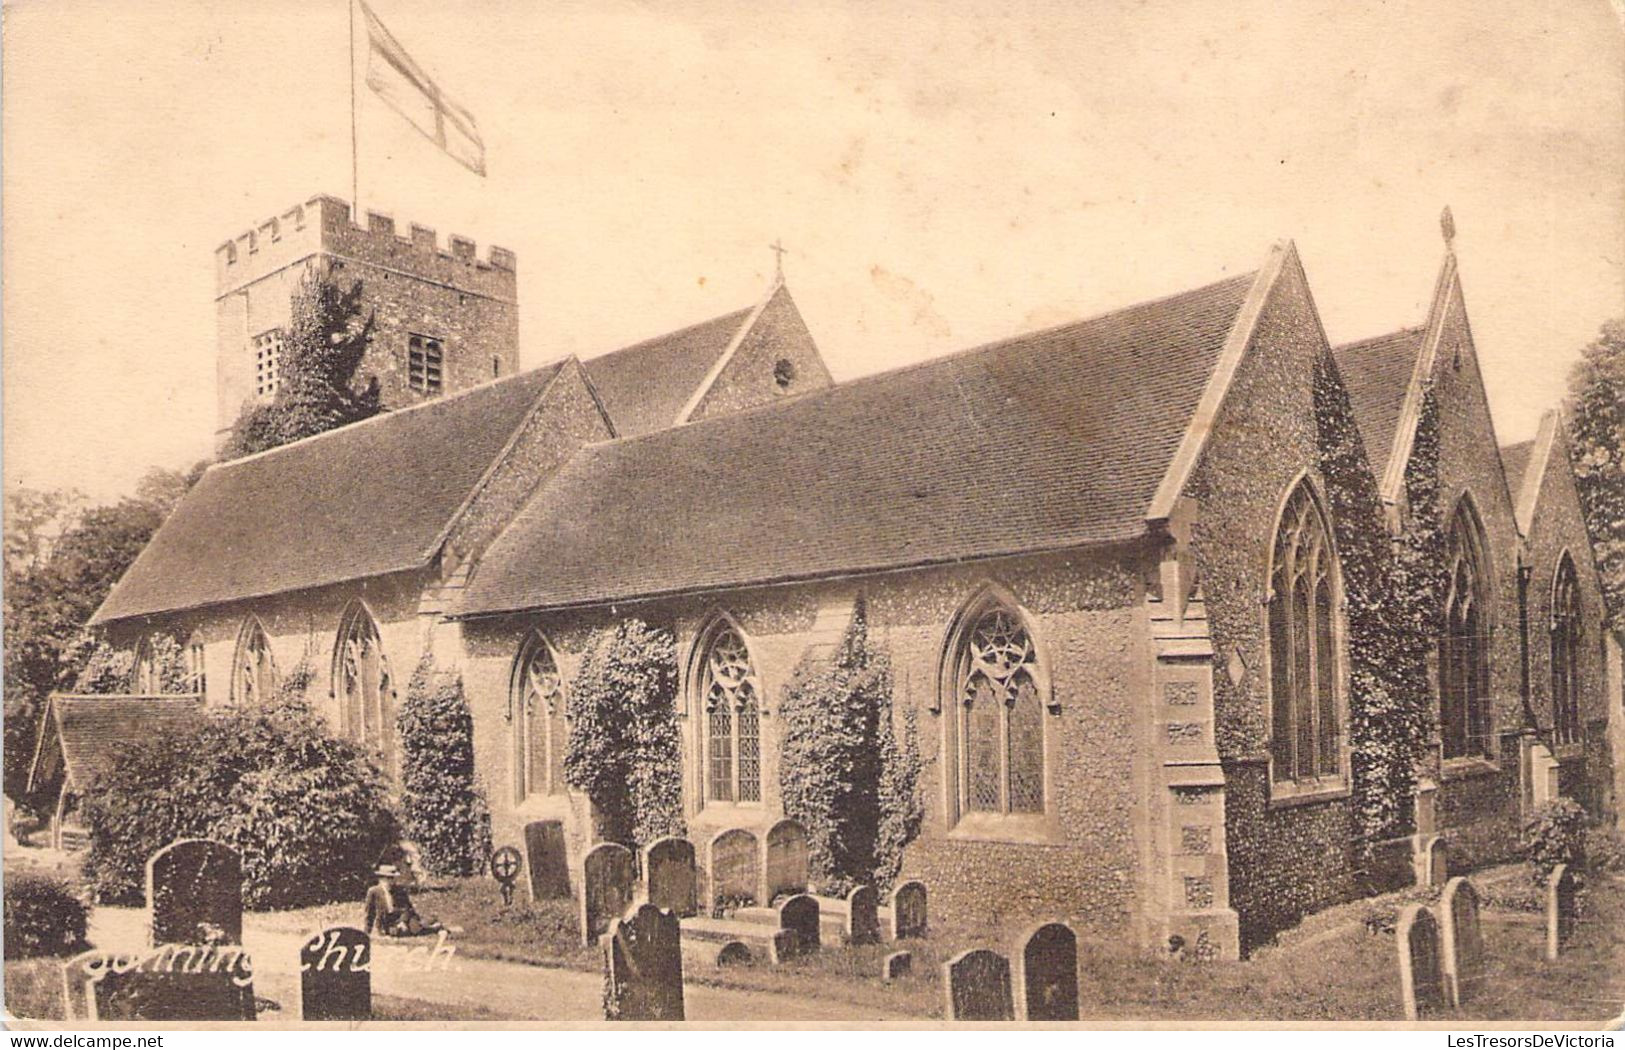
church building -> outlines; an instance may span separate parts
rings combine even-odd
[[[1534,443],[1498,446],[1452,249],[1447,249],[1430,310],[1419,326],[1334,349],[1327,340],[1296,248],[1277,244],[1254,270],[1097,317],[835,384],[781,277],[755,306],[595,358],[518,371],[513,254],[453,238],[447,254],[421,226],[402,239],[382,216],[355,226],[344,203],[321,197],[221,249],[221,422],[255,395],[290,270],[325,254],[361,278],[380,322],[367,365],[389,379],[380,417],[209,469],[115,588],[93,621],[120,646],[163,631],[187,644],[205,705],[254,704],[288,667],[309,660],[335,731],[373,744],[394,769],[397,697],[425,649],[462,674],[497,842],[514,842],[530,820],[563,819],[574,855],[591,845],[590,808],[562,777],[566,693],[590,632],[633,616],[676,633],[685,817],[696,845],[734,827],[762,832],[780,817],[778,703],[800,658],[841,638],[859,599],[895,673],[894,714],[917,729],[925,823],[902,862],[951,920],[1008,927],[1063,915],[1082,928],[1203,957],[1235,957],[1316,910],[1372,892],[1370,852],[1358,834],[1347,539],[1405,530],[1419,472],[1436,480],[1448,579],[1429,674],[1438,710],[1402,833],[1381,845],[1405,866],[1438,835],[1461,866],[1510,856],[1526,813],[1559,793],[1614,814],[1621,708],[1617,642],[1602,627],[1602,599],[1558,415],[1549,415]],[[1331,446],[1353,448],[1354,476],[1329,476]],[[1372,494],[1362,517],[1337,486]]]

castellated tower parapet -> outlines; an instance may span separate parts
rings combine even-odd
[[[216,248],[217,304],[217,444],[224,442],[245,403],[270,400],[277,386],[281,334],[288,322],[290,298],[303,275],[314,265],[325,265],[339,282],[362,281],[364,308],[374,312],[375,338],[358,374],[377,376],[385,408],[399,408],[513,373],[519,368],[516,256],[508,249],[490,245],[482,259],[475,241],[452,234],[442,247],[433,228],[411,222],[402,233],[390,215],[369,211],[365,227],[354,222],[347,201],[318,195],[246,230]]]

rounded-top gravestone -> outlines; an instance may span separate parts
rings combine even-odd
[[[152,854],[146,869],[147,902],[151,923],[151,944],[241,944],[242,934],[242,874],[239,853],[224,844],[204,839],[183,839],[174,842]]]
[[[680,917],[694,916],[697,911],[697,878],[694,846],[687,839],[673,836],[658,839],[645,849],[644,868],[648,901],[657,907],[671,910]]]
[[[1447,996],[1452,1006],[1460,1007],[1478,994],[1486,980],[1487,962],[1479,922],[1479,909],[1476,891],[1466,878],[1457,876],[1447,882],[1439,903],[1443,968]]]
[[[925,936],[927,929],[927,890],[922,882],[911,880],[899,884],[892,893],[893,937],[898,940]]]
[[[1070,927],[1062,923],[1048,923],[1038,927],[1025,938],[1020,949],[1020,997],[1025,1013],[1024,1019],[1032,1021],[1073,1021],[1079,1018],[1077,938]]]
[[[765,891],[764,904],[770,904],[783,894],[799,894],[807,891],[809,876],[809,843],[805,827],[795,819],[786,818],[775,823],[768,831],[765,840],[765,858],[764,865]]]
[[[973,949],[961,953],[944,964],[944,985],[948,1020],[956,1021],[1014,1021],[1010,967],[1005,957],[989,949]]]
[[[684,1006],[680,922],[675,914],[646,903],[625,917],[614,921],[603,943],[605,955],[605,1013],[608,1020],[639,1021],[681,1021],[685,1019]]]
[[[331,927],[323,930],[306,941],[300,952],[301,1015],[304,1020],[366,1020],[371,1018],[371,939],[364,931],[351,927]]]
[[[609,929],[611,923],[624,914],[633,901],[636,882],[634,857],[629,849],[617,843],[601,843],[588,852],[583,859],[581,884],[582,888],[580,908],[582,933],[585,944],[592,944]]]
[[[847,895],[846,938],[848,943],[854,945],[876,944],[880,939],[880,929],[878,915],[878,896],[873,886],[861,885],[852,889]]]
[[[779,909],[779,928],[792,931],[796,936],[797,952],[803,954],[817,951],[821,944],[821,922],[819,905],[813,897],[805,894],[798,894],[783,902]]]
[[[1400,911],[1396,925],[1396,938],[1402,1002],[1407,1020],[1414,1020],[1445,1005],[1439,927],[1426,905],[1410,904]]]
[[[709,904],[715,912],[755,903],[759,891],[760,871],[760,850],[758,840],[752,832],[744,829],[730,829],[719,833],[712,839],[708,853],[710,884]]]

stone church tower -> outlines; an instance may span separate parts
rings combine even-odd
[[[513,252],[492,245],[481,260],[472,241],[453,235],[443,251],[432,229],[414,224],[399,234],[391,217],[369,212],[365,228],[352,222],[348,202],[319,195],[220,245],[217,255],[217,448],[224,443],[245,402],[271,399],[279,382],[283,334],[289,318],[291,296],[304,272],[320,260],[346,285],[358,278],[363,284],[364,310],[375,311],[376,323],[372,344],[357,374],[377,376],[386,408],[401,408],[514,373],[519,368],[516,262]]]

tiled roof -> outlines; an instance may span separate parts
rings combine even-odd
[[[187,494],[117,584],[91,622],[100,623],[423,567],[435,553],[431,548],[529,413],[561,366],[556,363],[408,409],[390,413],[265,452],[215,466]]]
[[[1415,369],[1425,327],[1419,326],[1336,347],[1334,354],[1374,476],[1381,480],[1391,455],[1400,418]]]
[[[588,603],[1131,539],[1144,533],[1146,508],[1187,428],[1250,287],[1250,274],[1110,314],[837,386],[785,403],[583,448],[539,491],[484,555],[463,597],[462,615]]]
[[[620,437],[638,436],[671,426],[753,311],[744,309],[583,362],[608,417]]]
[[[1500,452],[1508,486],[1515,500],[1520,496],[1525,475],[1536,444],[1534,438],[1520,443],[1501,447]]]
[[[65,768],[69,788],[80,792],[98,775],[110,769],[119,744],[152,739],[186,721],[200,716],[204,708],[195,697],[119,696],[73,696],[57,694],[50,698],[30,779],[31,789],[53,778],[55,763],[59,760]]]

